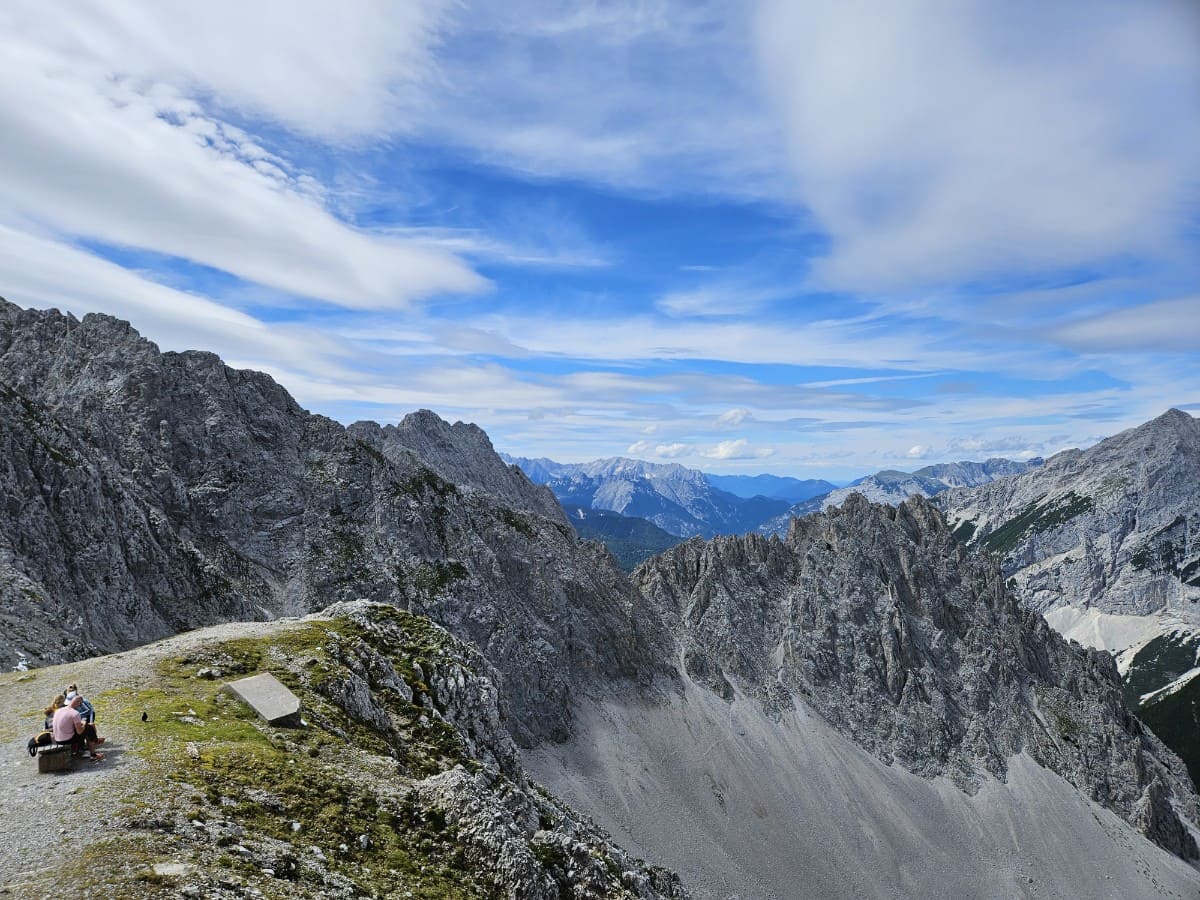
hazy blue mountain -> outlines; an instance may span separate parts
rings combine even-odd
[[[719,475],[706,473],[705,477],[711,485],[719,489],[743,498],[763,497],[796,503],[825,494],[835,489],[837,485],[821,479],[800,479],[769,474],[749,475]]]
[[[977,487],[1011,475],[1017,475],[1042,465],[1043,460],[1039,458],[1021,462],[1000,458],[992,458],[982,462],[963,461],[930,465],[910,473],[897,470],[884,470],[859,479],[851,484],[797,503],[780,516],[764,522],[759,531],[765,534],[785,534],[791,519],[840,505],[853,493],[861,494],[873,502],[896,505],[914,494],[930,498],[953,488]]]
[[[788,501],[761,496],[741,497],[713,486],[703,472],[676,464],[659,464],[618,457],[577,464],[556,463],[551,460],[504,457],[507,461],[520,467],[532,481],[547,484],[562,504],[592,509],[606,509],[623,515],[644,518],[673,535],[684,537],[742,533],[758,528],[761,523],[784,512],[789,506]]]
[[[569,504],[563,507],[570,523],[580,537],[604,543],[625,571],[630,571],[648,558],[678,544],[682,539],[665,531],[646,519],[639,517],[625,516],[609,510],[588,508]]]

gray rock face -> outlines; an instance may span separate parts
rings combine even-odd
[[[742,693],[752,696],[770,715],[781,716],[797,697],[853,741],[879,758],[928,777],[945,774],[966,790],[976,790],[987,772],[1003,778],[1010,757],[1023,751],[1181,857],[1196,856],[1196,846],[1158,794],[1169,794],[1191,820],[1200,819],[1200,805],[1181,763],[1125,710],[1115,665],[1107,654],[1073,648],[1006,591],[1002,574],[991,560],[958,544],[931,503],[915,496],[896,508],[873,505],[853,494],[841,508],[795,521],[785,540],[755,536],[688,542],[644,563],[633,575],[644,594],[676,618],[682,662],[689,677],[729,700]]]
[[[496,453],[486,433],[476,425],[459,422],[451,425],[429,410],[420,410],[406,416],[399,424],[382,426],[373,422],[356,422],[348,428],[350,434],[370,444],[391,458],[403,457],[407,451],[448,481],[464,489],[482,491],[496,498],[502,505],[566,524],[565,516],[552,491],[544,486],[533,484],[518,466],[506,464]]]
[[[418,414],[391,431],[357,425],[354,434],[332,420],[306,413],[267,375],[230,369],[209,353],[161,353],[126,323],[106,316],[71,317],[0,303],[0,401],[3,405],[4,507],[0,509],[0,595],[7,627],[0,636],[0,665],[63,661],[87,653],[124,649],[174,632],[220,621],[309,612],[340,599],[365,598],[389,602],[430,616],[481,648],[499,671],[514,715],[513,731],[524,743],[569,733],[571,696],[601,679],[649,683],[658,673],[660,631],[614,562],[598,545],[580,543],[549,498],[488,453],[486,436],[469,426],[449,426],[429,414]],[[492,491],[477,488],[497,471],[506,475]],[[437,473],[434,466],[465,480],[463,488]],[[434,455],[429,465],[410,446]]]
[[[951,525],[961,536],[1001,557],[1005,576],[1012,578],[1017,593],[1033,608],[1045,612],[1061,606],[1092,607],[1106,613],[1141,615],[1166,611],[1198,623],[1200,598],[1200,422],[1182,411],[1172,410],[1144,425],[1109,438],[1086,451],[1067,451],[1050,458],[1043,467],[1019,476],[976,488],[951,491],[938,499]]]
[[[418,642],[429,656],[413,664],[428,685],[421,698],[429,716],[453,728],[463,742],[475,772],[460,765],[414,783],[405,798],[405,804],[427,816],[435,813],[451,831],[464,868],[486,870],[494,892],[527,900],[553,900],[565,896],[628,896],[653,900],[686,900],[688,895],[675,875],[631,857],[604,833],[527,778],[514,743],[503,725],[494,668],[475,650],[430,623],[428,634],[413,634],[414,621],[399,622],[381,605],[361,601],[332,605],[321,617],[348,620],[362,629],[368,637],[337,654],[337,661],[351,671],[360,688],[352,692],[326,689],[326,695],[347,712],[389,738],[391,729],[385,696],[401,678],[385,653]]]

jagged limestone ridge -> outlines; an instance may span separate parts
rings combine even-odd
[[[5,423],[2,441],[8,451],[5,504],[0,510],[0,588],[13,629],[0,634],[0,657],[6,666],[62,661],[85,653],[124,649],[178,630],[223,620],[311,612],[333,600],[366,597],[427,614],[480,648],[501,674],[513,732],[523,744],[569,734],[571,697],[598,683],[647,685],[661,673],[661,629],[636,597],[613,559],[597,545],[580,542],[563,520],[527,512],[545,502],[544,493],[515,473],[501,493],[531,491],[523,508],[471,486],[486,481],[487,471],[470,474],[472,458],[487,470],[503,465],[476,439],[474,449],[456,458],[462,489],[411,452],[364,440],[332,420],[307,413],[266,374],[230,369],[211,353],[161,353],[126,323],[101,314],[78,319],[52,311],[23,310],[0,300],[0,399],[39,424]],[[432,431],[427,446],[442,446],[446,424],[420,415],[402,430],[411,444],[422,427]],[[445,466],[450,454],[438,451],[435,464]]]
[[[1109,655],[1070,646],[1008,592],[998,567],[985,555],[967,550],[953,538],[936,508],[916,496],[896,507],[873,505],[855,494],[840,508],[795,521],[785,540],[751,536],[689,541],[645,563],[633,575],[642,592],[676,618],[682,663],[690,676],[729,699],[736,689],[754,696],[769,710],[782,711],[798,696],[847,736],[880,758],[926,776],[946,775],[970,791],[987,772],[1002,778],[1010,756],[1023,750],[1168,849],[1188,859],[1198,850],[1171,803],[1197,822],[1200,805],[1180,761],[1125,710],[1117,671]]]

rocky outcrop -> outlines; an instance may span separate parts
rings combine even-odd
[[[969,551],[953,538],[937,509],[917,496],[896,507],[876,506],[853,494],[841,508],[795,521],[785,540],[753,536],[687,542],[647,562],[634,573],[642,592],[676,618],[682,662],[689,676],[727,699],[748,693],[771,714],[782,715],[799,698],[846,736],[881,759],[926,776],[946,775],[967,790],[975,790],[987,773],[1003,778],[1010,757],[1023,751],[1181,856],[1196,856],[1196,845],[1157,795],[1168,793],[1193,822],[1200,818],[1200,804],[1178,759],[1124,709],[1116,667],[1106,654],[1070,646],[1007,591],[999,568],[985,555]]]
[[[443,478],[463,489],[481,491],[492,496],[503,505],[565,524],[564,514],[552,491],[542,485],[534,485],[518,466],[507,464],[497,455],[486,433],[475,424],[457,422],[451,425],[429,410],[420,410],[405,416],[397,425],[380,425],[374,422],[356,422],[347,429],[351,435],[370,444],[390,458],[402,457],[407,453],[431,468]]]
[[[522,742],[564,737],[570,729],[570,698],[598,681],[647,684],[659,674],[661,631],[614,562],[597,544],[580,543],[548,497],[489,453],[486,437],[471,426],[449,426],[427,413],[408,418],[399,429],[347,428],[303,409],[265,374],[233,370],[208,353],[161,353],[126,323],[100,314],[76,318],[0,303],[0,392],[5,506],[0,511],[0,590],[10,628],[0,634],[0,661],[7,666],[63,661],[85,653],[124,649],[179,630],[224,620],[310,612],[338,599],[370,598],[427,614],[479,647],[498,670],[513,713],[512,730]],[[489,491],[480,484],[497,471],[507,476]],[[462,487],[438,471],[465,479]]]
[[[0,885],[29,897],[358,898],[362,897],[557,900],[563,897],[687,900],[678,876],[631,856],[605,833],[528,777],[503,722],[495,670],[478,651],[428,620],[383,604],[355,600],[336,604],[322,615],[265,623],[232,623],[181,635],[125,653],[30,673],[1,675],[0,714],[6,722],[29,716],[30,696],[48,695],[76,672],[111,691],[96,699],[108,738],[122,762],[75,767],[71,805],[30,802],[47,789],[31,759],[8,767],[0,783],[0,824],[11,837],[0,851]],[[285,682],[300,704],[303,720],[283,728],[252,715],[223,679]]]
[[[625,896],[658,900],[688,897],[677,876],[631,857],[596,827],[534,783],[525,775],[514,742],[503,725],[494,670],[479,652],[428,621],[400,614],[387,606],[361,601],[335,604],[320,618],[353,625],[353,630],[323,646],[337,675],[323,677],[314,687],[344,711],[408,754],[422,739],[404,731],[394,698],[423,710],[422,714],[451,729],[460,744],[461,760],[448,753],[441,771],[412,782],[400,797],[407,816],[425,823],[437,821],[437,842],[451,845],[463,871],[492,894],[532,900],[555,900],[563,896]],[[352,697],[329,685],[354,681],[362,686],[362,697]],[[444,754],[444,737],[430,749]],[[427,726],[416,734],[439,734]]]

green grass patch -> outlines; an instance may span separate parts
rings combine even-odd
[[[952,531],[952,536],[958,541],[963,544],[969,544],[974,535],[977,527],[975,522],[969,520],[965,520],[957,525]]]
[[[351,881],[364,896],[383,897],[473,898],[486,896],[486,878],[468,867],[465,852],[443,812],[424,809],[402,788],[410,780],[470,763],[457,731],[417,704],[430,687],[417,678],[418,666],[426,677],[451,640],[427,620],[385,607],[372,614],[396,628],[399,639],[385,646],[373,646],[372,635],[349,619],[305,623],[261,639],[235,639],[160,661],[153,684],[136,691],[112,691],[98,697],[114,718],[137,723],[136,753],[147,763],[146,777],[161,786],[151,803],[129,803],[121,811],[129,833],[87,854],[87,876],[109,896],[158,896],[175,889],[172,877],[155,875],[151,864],[164,858],[195,863],[206,872],[226,873],[273,896],[322,896],[321,884],[307,882],[312,867],[304,864],[318,847],[328,869]],[[383,653],[417,693],[412,704],[393,690],[375,694],[390,715],[394,731],[384,734],[355,720],[322,693],[322,688],[351,673],[345,661],[358,657],[365,643],[373,653]],[[224,680],[269,671],[300,696],[307,728],[272,729],[224,689]],[[203,841],[189,823],[232,823],[259,842],[252,866],[234,852],[244,839],[231,831]],[[200,668],[220,668],[220,679],[198,678]],[[171,821],[162,835],[153,830],[164,826],[164,809]],[[261,868],[273,868],[274,878],[262,874]],[[393,789],[380,791],[381,778]]]
[[[1169,684],[1197,664],[1197,652],[1200,647],[1200,637],[1188,634],[1173,633],[1155,637],[1137,652],[1125,675],[1123,690],[1127,706],[1137,712],[1141,696]]]

